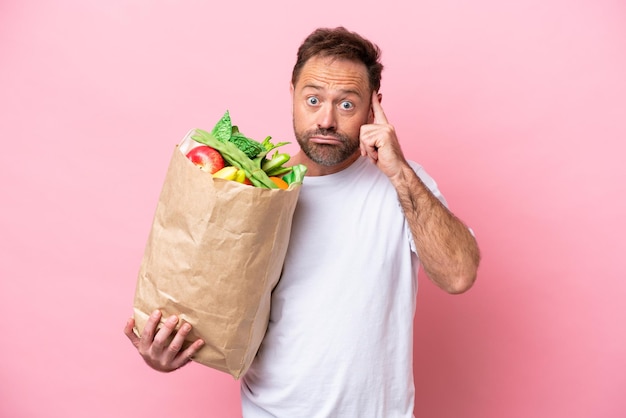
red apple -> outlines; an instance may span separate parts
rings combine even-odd
[[[202,170],[212,174],[223,168],[225,165],[224,159],[218,151],[211,147],[205,145],[201,145],[194,148],[189,151],[186,156],[196,165]]]

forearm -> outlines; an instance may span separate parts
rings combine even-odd
[[[466,226],[436,198],[433,194],[415,173],[411,167],[407,164],[394,176],[390,179],[397,191],[400,202],[413,235],[418,255],[426,273],[438,286],[450,293],[462,293],[471,287],[475,279],[480,258],[479,248],[474,237]]]

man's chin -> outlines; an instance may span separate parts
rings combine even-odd
[[[342,163],[349,159],[356,151],[352,152],[348,152],[345,150],[339,150],[333,145],[318,145],[315,150],[309,149],[302,149],[308,158],[317,164],[328,167],[334,166]]]

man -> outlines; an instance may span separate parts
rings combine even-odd
[[[381,107],[380,83],[382,68],[379,48],[362,37],[343,28],[315,30],[300,46],[291,84],[294,132],[301,149],[293,158],[294,162],[305,164],[308,168],[294,216],[292,233],[281,279],[273,293],[270,321],[266,335],[252,366],[242,379],[241,392],[244,417],[413,417],[414,391],[412,364],[413,320],[417,287],[416,277],[419,261],[432,281],[449,293],[461,293],[470,288],[475,279],[479,261],[479,248],[470,230],[447,209],[435,183],[419,165],[405,159],[394,130]],[[189,331],[189,324],[183,325],[168,346],[165,342],[178,322],[175,316],[168,318],[160,331],[155,332],[161,314],[154,312],[139,339],[132,332],[133,320],[126,325],[125,332],[150,366],[160,371],[171,371],[185,364],[202,345],[202,340],[181,351],[181,343]]]

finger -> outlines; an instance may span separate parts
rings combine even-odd
[[[192,360],[194,356],[200,349],[204,344],[204,340],[199,339],[194,341],[191,345],[181,352],[179,356],[176,360],[176,367],[180,367],[186,364]]]
[[[152,344],[153,349],[158,349],[163,350],[170,337],[175,331],[174,331],[178,322],[178,317],[175,315],[171,315],[165,320],[159,330],[157,331]]]
[[[170,343],[167,348],[165,355],[167,357],[168,361],[172,361],[179,353],[183,347],[187,336],[190,332],[192,327],[187,323],[183,323],[178,331],[174,335]]]
[[[388,121],[381,105],[379,97],[379,93],[375,91],[372,94],[372,108],[374,116],[374,124],[388,124]]]
[[[364,157],[368,157],[371,161],[375,163],[378,159],[378,151],[376,147],[370,146],[362,143],[361,148],[361,155]]]
[[[367,146],[362,139],[359,144],[360,149],[361,153],[361,156],[364,157],[367,155]]]
[[[360,136],[360,144],[361,156],[365,157],[366,156],[373,162],[377,161],[378,157],[378,150],[373,136],[376,130],[374,125],[365,125],[361,127]]]
[[[162,313],[158,310],[154,310],[148,318],[141,333],[140,340],[138,348],[141,350],[147,350],[152,344],[156,333],[157,327],[160,322],[161,317]]]
[[[129,318],[124,328],[124,332],[125,334],[135,347],[138,347],[140,341],[139,337],[135,334],[134,329],[135,322],[133,318]]]
[[[377,149],[371,147],[367,153],[367,156],[370,160],[372,163],[376,164],[378,160],[378,153]]]

